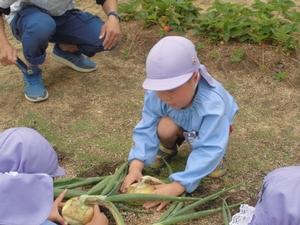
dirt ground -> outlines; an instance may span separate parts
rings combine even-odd
[[[143,99],[142,81],[145,77],[144,64],[147,53],[151,47],[160,38],[158,28],[143,29],[139,22],[122,23],[122,39],[118,47],[113,51],[98,54],[93,58],[100,66],[96,72],[81,74],[55,62],[49,54],[46,63],[42,66],[44,80],[50,96],[47,101],[35,105],[25,100],[22,89],[22,77],[16,66],[0,67],[0,130],[16,126],[34,127],[48,138],[56,147],[61,157],[61,161],[68,172],[68,176],[106,174],[113,171],[115,167],[125,160],[132,144],[131,137],[132,129],[139,120]],[[212,192],[222,187],[244,182],[243,188],[234,192],[229,200],[233,202],[244,200],[250,204],[254,204],[264,175],[275,168],[300,163],[300,59],[299,52],[287,54],[276,47],[234,43],[212,44],[202,37],[194,37],[187,34],[196,43],[202,43],[204,47],[199,50],[199,57],[214,77],[223,83],[238,102],[240,110],[236,120],[227,156],[228,172],[226,176],[220,179],[204,179],[196,195]],[[150,224],[155,216],[148,216],[127,214],[127,223],[133,225]],[[185,224],[200,224],[219,225],[223,223],[220,214]],[[80,8],[96,13],[102,10],[91,0],[77,1]],[[229,59],[237,48],[245,49],[245,57],[240,63],[234,63]],[[282,82],[275,81],[274,77],[276,72],[286,72],[289,76]],[[194,3],[207,7],[211,1],[203,0]],[[17,46],[21,56],[21,47],[10,35],[12,43]],[[182,158],[180,155],[174,165],[179,164]],[[51,44],[48,49],[49,53],[53,50]]]

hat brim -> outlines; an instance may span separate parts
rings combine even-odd
[[[51,174],[52,177],[56,177],[63,176],[65,175],[65,171],[62,167],[58,166],[56,170],[53,174]]]
[[[147,90],[160,91],[165,91],[174,89],[182,85],[188,81],[192,76],[194,72],[193,72],[172,78],[164,79],[154,79],[146,78],[143,84],[143,88]]]

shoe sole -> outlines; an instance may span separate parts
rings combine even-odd
[[[31,98],[25,94],[24,94],[26,99],[31,102],[38,103],[36,102],[41,102],[47,100],[49,96],[48,93],[48,91],[46,91],[46,96],[44,97],[40,97],[36,99]]]
[[[65,65],[75,70],[76,71],[86,73],[95,71],[97,69],[97,65],[95,68],[90,69],[86,69],[79,67],[67,60],[62,57],[61,57],[57,55],[52,52],[52,56],[56,61]]]

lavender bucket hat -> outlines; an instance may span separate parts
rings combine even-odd
[[[0,172],[4,173],[13,171],[20,173],[44,173],[49,175],[53,177],[65,175],[65,170],[58,165],[58,158],[56,153],[52,147],[46,139],[36,131],[32,129],[28,128],[12,128],[0,133]]]
[[[0,133],[0,225],[39,225],[46,221],[50,213],[53,200],[53,180],[51,177],[64,175],[64,170],[58,166],[58,161],[56,153],[46,139],[33,129],[25,128],[12,128]]]
[[[291,166],[274,170],[265,177],[262,190],[258,201],[255,208],[247,205],[241,205],[239,213],[233,216],[230,225],[300,225],[300,166]]]
[[[8,173],[0,173],[0,225],[39,225],[46,221],[51,211],[53,199],[53,183],[52,179],[49,175],[45,174],[22,174],[15,172]]]
[[[216,82],[207,71],[204,65],[200,64],[194,44],[189,40],[183,37],[179,36],[168,36],[163,38],[153,46],[149,53],[147,57],[146,64],[146,74],[147,76],[143,84],[143,88],[149,90],[157,91],[161,91],[170,90],[179,87],[185,83],[192,77],[193,73],[199,71],[201,75],[211,86],[215,86]]]

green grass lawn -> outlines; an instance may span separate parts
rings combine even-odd
[[[140,118],[143,101],[143,90],[141,85],[145,76],[144,65],[146,55],[150,48],[160,38],[156,28],[143,30],[137,22],[122,23],[123,38],[118,48],[113,51],[99,54],[93,58],[98,64],[99,70],[88,74],[81,74],[56,63],[48,55],[47,62],[43,65],[44,79],[50,95],[48,102],[33,104],[26,101],[22,92],[22,78],[18,69],[13,66],[0,68],[0,130],[16,126],[22,126],[33,127],[43,134],[57,149],[62,158],[62,165],[66,167],[69,176],[82,175],[108,174],[113,171],[115,167],[125,160],[132,144],[131,135],[133,128]],[[244,182],[243,188],[235,194],[234,200],[245,200],[254,205],[262,179],[267,172],[279,167],[299,163],[300,159],[300,67],[299,52],[287,55],[275,47],[269,46],[263,49],[256,45],[230,43],[217,45],[209,43],[206,39],[192,37],[195,42],[204,43],[204,47],[199,52],[199,56],[210,72],[215,78],[221,81],[237,100],[240,107],[240,111],[235,120],[235,128],[231,138],[227,156],[228,172],[224,178],[213,180],[209,178],[203,180],[197,193],[206,193],[211,192],[222,187]],[[245,52],[245,58],[240,62],[232,62],[231,57],[236,48],[242,48]],[[219,225],[222,217],[218,215],[201,220],[201,224]],[[279,68],[288,73],[288,77],[280,83],[274,79],[274,75]],[[184,164],[186,149],[172,164],[175,169],[180,169]],[[186,224],[200,224],[198,221]]]

